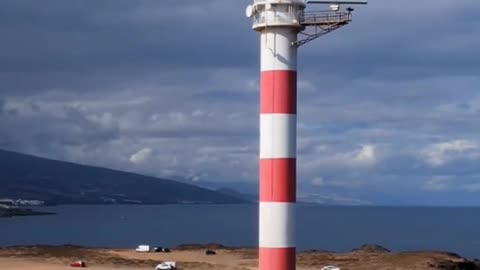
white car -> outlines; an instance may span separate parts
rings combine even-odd
[[[155,270],[171,270],[176,269],[176,262],[171,262],[171,261],[169,262],[163,262],[160,264],[156,266]]]
[[[322,270],[340,270],[340,268],[335,266],[326,266],[322,268],[320,269]]]

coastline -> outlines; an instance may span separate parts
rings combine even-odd
[[[37,216],[50,215],[54,215],[57,213],[33,210],[29,208],[13,207],[0,207],[0,218],[8,218],[26,216]]]
[[[89,268],[107,270],[120,268],[125,269],[154,269],[155,266],[163,261],[176,261],[178,269],[206,270],[211,269],[240,270],[252,270],[257,268],[257,248],[229,247],[220,244],[212,243],[210,244],[186,244],[172,247],[170,252],[151,252],[145,253],[135,252],[134,247],[126,249],[95,248],[70,245],[54,246],[48,245],[14,246],[0,248],[0,267],[15,270],[31,269],[32,265],[41,269],[64,269],[71,261],[80,260],[85,261]],[[385,248],[375,245],[364,245],[349,252],[343,253],[338,253],[326,251],[307,251],[297,252],[297,269],[308,270],[318,269],[328,265],[334,265],[343,270],[359,270],[376,269],[380,270],[395,269],[415,270],[440,269],[457,269],[480,270],[480,260],[468,260],[454,253],[435,251],[424,251],[392,252]],[[215,255],[206,255],[206,250],[215,250]]]

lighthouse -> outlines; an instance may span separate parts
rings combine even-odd
[[[259,164],[259,270],[295,270],[296,241],[295,236],[296,170],[297,86],[297,47],[291,45],[297,40],[297,34],[305,28],[298,21],[298,15],[305,7],[304,1],[290,0],[292,1],[263,2],[257,1],[253,7],[257,10],[254,23],[254,29],[260,32],[260,119],[259,127],[260,131]]]
[[[296,174],[297,101],[297,50],[302,45],[351,22],[351,7],[344,11],[340,11],[340,4],[348,3],[353,4],[364,4],[364,2],[350,1],[311,1],[316,3],[331,4],[329,11],[320,11],[306,12],[307,1],[299,0],[254,0],[253,4],[246,7],[246,16],[253,20],[252,29],[260,33],[260,70],[259,165],[259,270],[294,270],[296,266],[296,217],[295,213],[296,195]],[[310,34],[307,30],[314,30]],[[300,33],[303,38],[299,38]]]

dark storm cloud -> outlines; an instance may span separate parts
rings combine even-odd
[[[3,144],[7,146],[11,144],[22,150],[29,151],[31,146],[38,150],[48,151],[50,146],[59,147],[66,147],[82,145],[88,142],[92,145],[97,145],[109,140],[112,140],[118,137],[119,133],[118,127],[116,123],[112,121],[109,115],[88,115],[77,108],[73,107],[67,107],[51,112],[45,111],[45,108],[35,103],[30,104],[26,103],[19,106],[11,105],[7,109],[9,113],[0,116],[0,124],[2,127],[0,135],[3,139]]]
[[[25,0],[19,5],[14,0],[2,3],[4,14],[0,23],[5,41],[0,52],[1,69],[8,72],[1,75],[8,83],[6,89],[24,88],[26,76],[40,85],[55,86],[73,86],[100,77],[85,88],[90,88],[103,80],[105,85],[116,80],[115,76],[104,78],[103,73],[112,71],[117,75],[126,76],[138,72],[164,71],[170,68],[199,67],[240,67],[253,69],[258,65],[257,34],[248,30],[251,24],[242,14],[247,1],[166,1],[161,2],[143,1],[113,1],[85,2],[73,4],[59,1],[38,2]],[[359,8],[353,24],[300,49],[300,68],[302,72],[325,75],[336,74],[342,80],[355,78],[400,79],[440,75],[476,74],[476,65],[480,63],[478,54],[472,54],[472,50],[479,45],[480,39],[475,33],[476,21],[471,8],[453,5],[441,0],[438,5],[416,4],[414,9],[389,1],[371,2],[368,8]],[[474,2],[470,2],[470,6],[479,6]]]
[[[251,21],[244,16],[245,6],[252,1],[135,0],[69,1],[5,0],[0,5],[0,147],[61,159],[158,175],[183,175],[200,180],[217,179],[225,181],[257,181],[259,35],[251,30]],[[408,200],[440,202],[436,192],[475,192],[480,190],[475,172],[480,156],[479,128],[480,98],[478,94],[480,57],[476,52],[480,44],[478,11],[480,2],[472,0],[462,1],[436,0],[434,4],[426,2],[380,0],[356,9],[352,24],[300,48],[299,57],[298,158],[299,196],[355,203],[378,202],[398,202]]]
[[[4,71],[79,71],[84,72],[102,69],[149,69],[185,66],[210,67],[253,67],[258,64],[257,45],[257,35],[248,29],[251,23],[242,14],[247,1],[109,1],[83,2],[74,4],[58,1],[23,1],[21,5],[14,1],[7,1],[1,4],[5,14],[1,18],[2,31],[5,38],[1,54]],[[372,2],[367,8],[359,8],[352,25],[331,34],[317,43],[312,43],[301,49],[300,68],[311,69],[322,74],[343,73],[347,76],[393,78],[428,76],[439,74],[475,74],[475,66],[479,64],[480,57],[471,50],[480,44],[480,38],[475,33],[477,20],[472,10],[480,4],[467,0],[468,5],[455,5],[443,0],[434,6],[422,2],[411,9],[408,4],[400,6],[393,1]]]
[[[480,2],[471,0],[460,3],[453,1],[435,1],[435,5],[429,2],[416,3],[409,1],[388,1],[371,1],[368,7],[360,8],[354,14],[354,20],[352,25],[341,29],[315,44],[308,44],[309,48],[301,52],[302,56],[310,60],[304,64],[306,69],[314,69],[320,74],[335,74],[344,73],[348,78],[371,77],[386,79],[422,78],[441,75],[477,75],[475,68],[480,62],[480,55],[473,53],[474,48],[480,46],[480,38],[477,34],[478,18],[475,11],[480,7]],[[322,62],[332,63],[330,65],[322,65]]]
[[[142,69],[167,68],[171,66],[235,66],[255,63],[254,50],[249,49],[255,37],[243,31],[246,25],[238,24],[238,20],[227,20],[230,14],[236,10],[232,6],[219,1],[207,3],[195,1],[164,1],[160,2],[144,1],[115,1],[83,2],[74,4],[58,1],[46,1],[41,4],[37,1],[24,1],[22,6],[11,1],[1,5],[6,14],[1,19],[2,31],[6,41],[1,52],[2,70],[20,72],[43,71],[64,71],[82,72],[113,68]]]
[[[0,98],[0,114],[3,114],[5,109],[5,105],[6,103],[4,99]]]

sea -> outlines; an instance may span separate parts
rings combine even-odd
[[[61,245],[68,244],[95,247],[118,248],[134,248],[140,244],[173,248],[178,244],[199,243],[220,243],[227,246],[248,247],[256,247],[258,242],[258,205],[161,205],[155,206],[133,205],[119,205],[97,206],[73,205],[69,206],[43,207],[37,210],[52,211],[57,215],[4,218],[0,219],[0,246],[29,245]],[[325,250],[337,252],[346,252],[367,243],[381,245],[393,251],[412,251],[425,250],[454,252],[468,258],[480,258],[480,208],[442,207],[388,207],[320,206],[298,205],[296,217],[297,229],[297,250]]]

